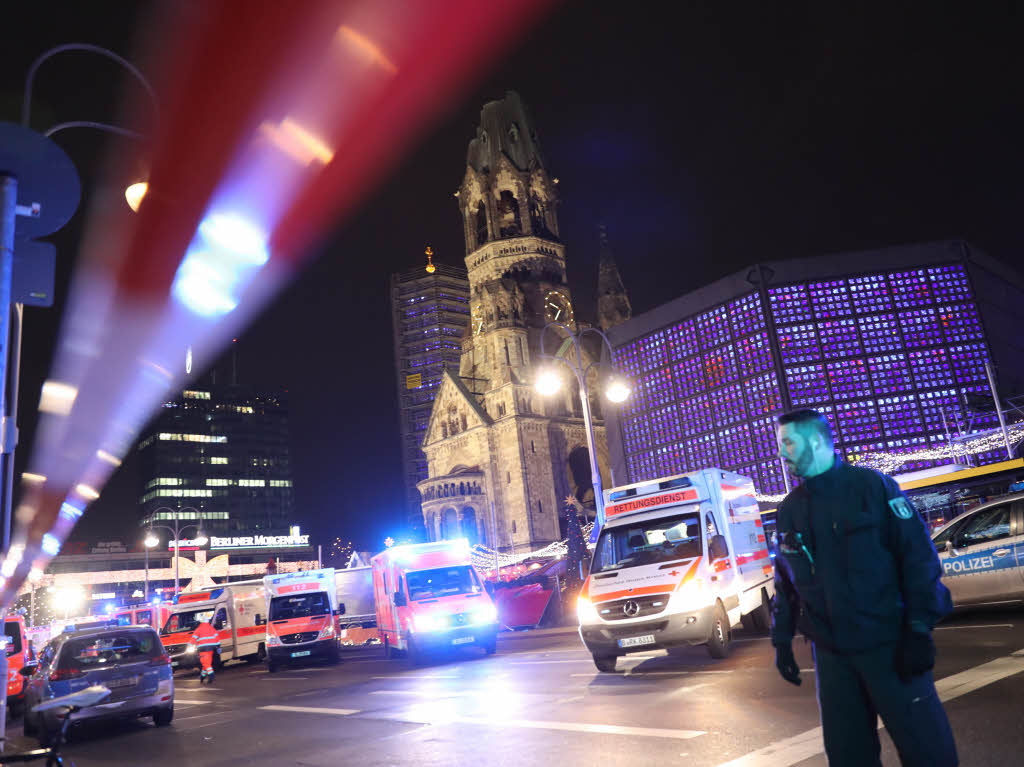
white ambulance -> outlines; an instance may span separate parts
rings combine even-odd
[[[617,488],[605,492],[605,523],[595,548],[590,572],[577,602],[580,635],[600,671],[614,671],[617,657],[628,653],[685,645],[706,645],[713,658],[728,655],[732,628],[740,624],[756,630],[768,630],[770,622],[769,603],[774,593],[772,565],[751,479],[719,468],[705,470]]]
[[[198,655],[190,640],[193,633],[200,623],[210,623],[218,633],[220,651],[216,659],[217,665],[232,659],[243,659],[253,663],[262,660],[266,654],[266,605],[262,580],[234,582],[196,592],[183,593],[176,596],[170,614],[160,632],[161,639],[176,668],[198,665]]]
[[[274,672],[283,664],[301,661],[325,659],[333,663],[340,662],[340,649],[338,641],[336,616],[343,613],[344,607],[337,605],[335,571],[332,567],[322,569],[264,576],[267,605],[266,610],[269,620],[267,632],[268,671]]]

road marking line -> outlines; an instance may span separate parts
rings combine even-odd
[[[952,630],[973,629],[996,628],[1013,628],[1013,624],[985,624],[983,625],[946,626],[938,626],[933,630]]]
[[[177,698],[175,698],[174,703],[178,704],[191,705],[200,705],[209,704],[215,701],[205,700],[188,700]]]
[[[775,743],[734,760],[717,765],[719,767],[787,767],[824,752],[822,728],[818,727]],[[1024,647],[1008,656],[999,658],[936,681],[936,688],[941,700],[947,702],[992,683],[1024,671]],[[884,726],[879,722],[880,729]]]
[[[408,680],[435,679],[460,679],[461,677],[457,675],[408,675],[402,676],[394,675],[392,676],[374,676],[370,679],[403,681]]]
[[[532,720],[496,719],[481,717],[456,717],[432,723],[437,725],[456,724],[472,724],[510,728],[545,729],[603,734],[680,739],[690,739],[705,735],[705,731],[635,727],[626,726]]]
[[[271,677],[269,676],[262,679],[262,681],[303,681],[308,680],[308,677],[298,677],[290,676],[286,677],[282,676],[275,676]]]
[[[302,713],[313,713],[343,716],[347,716],[360,713],[360,710],[349,709],[331,708],[312,707],[277,705],[260,706],[260,710]]]

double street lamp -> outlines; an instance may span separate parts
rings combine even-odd
[[[175,513],[173,527],[166,525],[155,525],[150,522],[147,526],[147,533],[144,542],[146,558],[145,563],[145,588],[144,593],[145,601],[149,602],[149,549],[157,546],[160,542],[154,531],[159,530],[165,530],[173,534],[175,571],[174,586],[175,594],[179,593],[179,551],[181,534],[195,528],[197,534],[194,543],[200,546],[205,545],[208,540],[202,528],[202,520],[196,523],[181,525],[181,521],[177,514],[184,511],[191,511],[201,516],[202,512],[194,507],[173,508],[169,507],[161,507],[156,509],[151,513],[150,520],[160,511],[169,511]]]
[[[541,359],[550,361],[538,371],[535,381],[535,388],[542,396],[550,396],[561,390],[562,380],[555,363],[562,362],[575,375],[578,386],[587,441],[595,500],[596,520],[591,537],[593,541],[604,523],[604,510],[603,493],[597,461],[588,383],[589,372],[600,364],[599,358],[586,364],[580,340],[589,333],[599,336],[609,355],[609,360],[614,360],[614,353],[608,338],[599,328],[586,327],[575,333],[568,325],[557,322],[550,322],[542,329],[540,341]],[[604,378],[604,395],[611,402],[617,404],[624,402],[632,392],[627,381],[615,371]],[[566,336],[559,351],[553,355],[546,354],[544,341],[548,330],[553,327],[560,328]]]

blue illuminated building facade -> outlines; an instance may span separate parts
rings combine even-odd
[[[1024,280],[964,242],[951,241],[756,265],[685,295],[611,330],[618,364],[634,383],[634,393],[618,414],[610,414],[608,436],[615,484],[625,484],[716,465],[753,477],[760,493],[771,495],[785,491],[774,435],[775,418],[786,410],[807,407],[823,411],[834,426],[839,452],[848,460],[865,453],[898,453],[939,446],[968,422],[973,430],[997,426],[996,414],[968,412],[966,394],[988,394],[985,361],[995,362],[1002,396],[1024,392],[1024,355],[1020,328],[1024,328]],[[905,462],[900,472],[928,468],[934,461]],[[977,455],[980,463],[1006,458],[1002,450]]]
[[[422,530],[423,524],[417,482],[427,478],[427,463],[421,445],[445,366],[457,372],[460,364],[461,340],[470,323],[468,276],[464,268],[435,264],[433,272],[427,272],[423,266],[392,275],[390,279],[390,292],[393,324],[396,377],[399,405],[402,459],[408,522],[415,529]]]

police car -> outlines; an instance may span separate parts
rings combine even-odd
[[[1017,493],[988,502],[958,517],[938,530],[932,537],[943,568],[943,582],[950,591],[955,606],[977,605],[1024,602],[1024,493]]]

